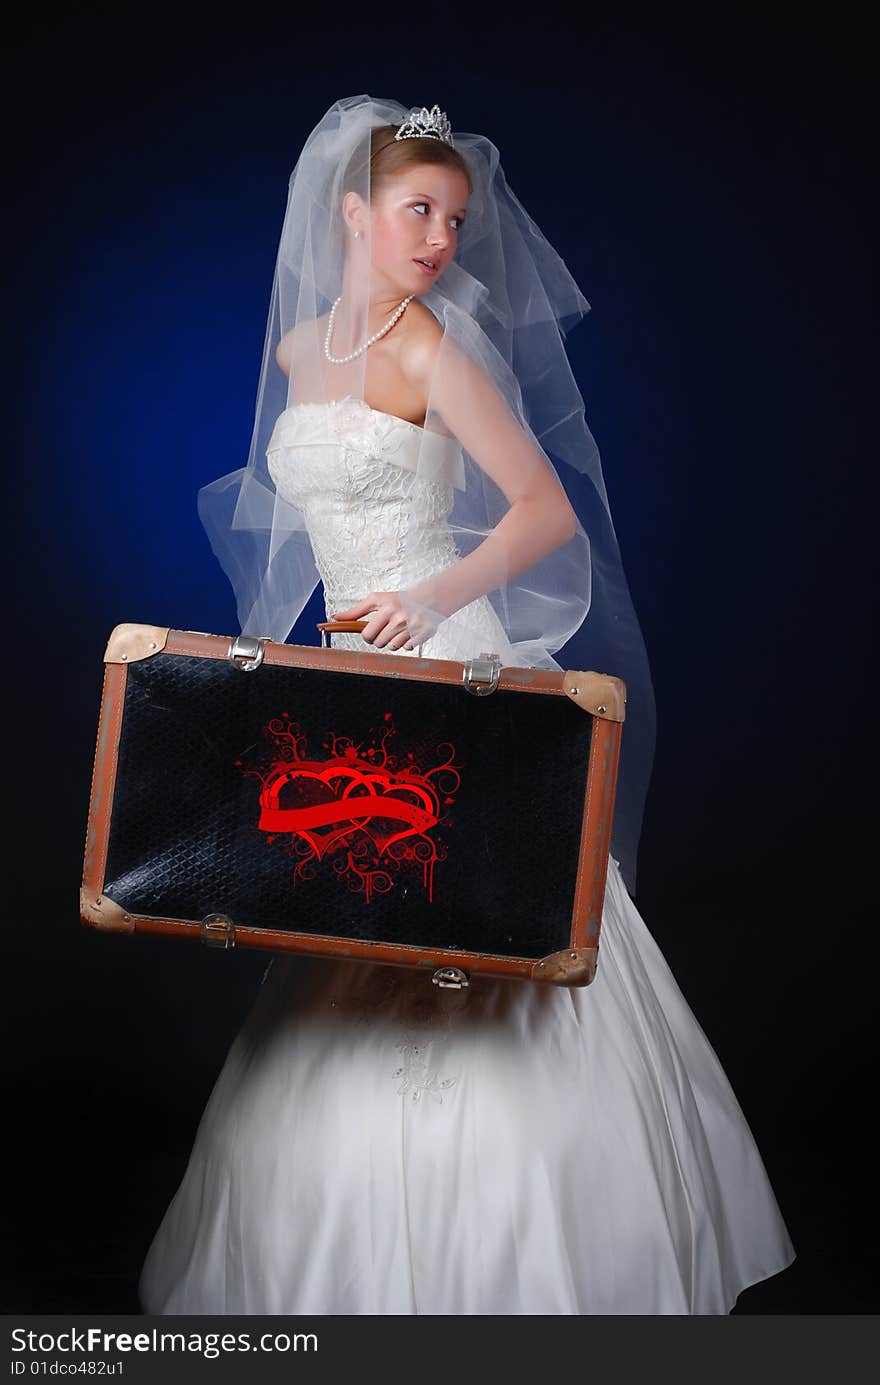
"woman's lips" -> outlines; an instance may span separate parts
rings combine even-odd
[[[414,259],[414,263],[426,274],[433,276],[437,274],[439,269],[435,268],[432,268],[418,259]]]

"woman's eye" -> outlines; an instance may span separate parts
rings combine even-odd
[[[457,231],[461,229],[462,222],[462,218],[456,217],[454,216],[451,220],[456,223],[454,229]],[[429,204],[423,202],[418,204],[414,204],[413,209],[418,211],[421,206],[430,210]]]

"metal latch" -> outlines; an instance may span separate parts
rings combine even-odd
[[[453,966],[440,968],[433,973],[432,982],[442,988],[462,988],[469,984],[467,974],[459,968]]]
[[[268,637],[254,637],[243,635],[239,635],[231,640],[227,656],[232,664],[243,671],[252,671],[259,667],[263,659],[264,649]]]
[[[217,913],[207,915],[201,922],[200,936],[202,942],[210,946],[228,949],[234,947],[235,943],[233,921],[227,915]]]
[[[497,689],[501,665],[501,660],[498,653],[484,653],[477,658],[465,661],[462,681],[466,690],[476,696],[485,696]]]

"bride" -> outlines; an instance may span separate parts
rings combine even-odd
[[[249,464],[201,490],[200,515],[236,593],[242,631],[284,641],[320,579],[329,620],[367,622],[331,637],[339,646],[458,660],[496,651],[505,665],[560,668],[552,656],[580,629],[591,667],[625,678],[628,701],[596,979],[581,989],[475,978],[461,991],[436,989],[405,968],[286,954],[271,962],[253,1008],[231,1047],[202,1118],[184,1177],[152,1241],[138,1287],[145,1312],[165,1314],[727,1314],[743,1288],[788,1266],[795,1254],[748,1125],[717,1058],[633,902],[636,850],[653,749],[653,700],[647,660],[620,560],[599,461],[561,339],[589,307],[564,265],[507,186],[494,145],[483,136],[453,133],[444,113],[362,96],[337,101],[308,138],[293,174],[278,258]],[[549,454],[565,465],[565,486]]]

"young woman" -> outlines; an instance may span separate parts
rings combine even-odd
[[[647,660],[620,561],[599,462],[561,336],[589,307],[568,272],[507,186],[494,145],[480,135],[453,135],[443,112],[360,96],[335,103],[312,133],[295,168],[280,246],[250,462],[200,492],[201,517],[235,588],[243,631],[284,640],[320,578],[329,619],[366,619],[364,631],[333,635],[342,646],[458,660],[497,651],[503,663],[558,668],[553,655],[584,622],[592,667],[624,677],[629,699],[596,979],[585,989],[475,980],[463,991],[432,988],[423,976],[389,966],[288,956],[271,963],[251,1014],[232,1045],[202,1119],[186,1172],[149,1251],[139,1286],[144,1310],[157,1313],[394,1314],[726,1314],[743,1288],[786,1267],[795,1254],[747,1123],[723,1071],[634,904],[635,855],[653,745],[653,702]],[[568,467],[565,487],[549,454]]]

